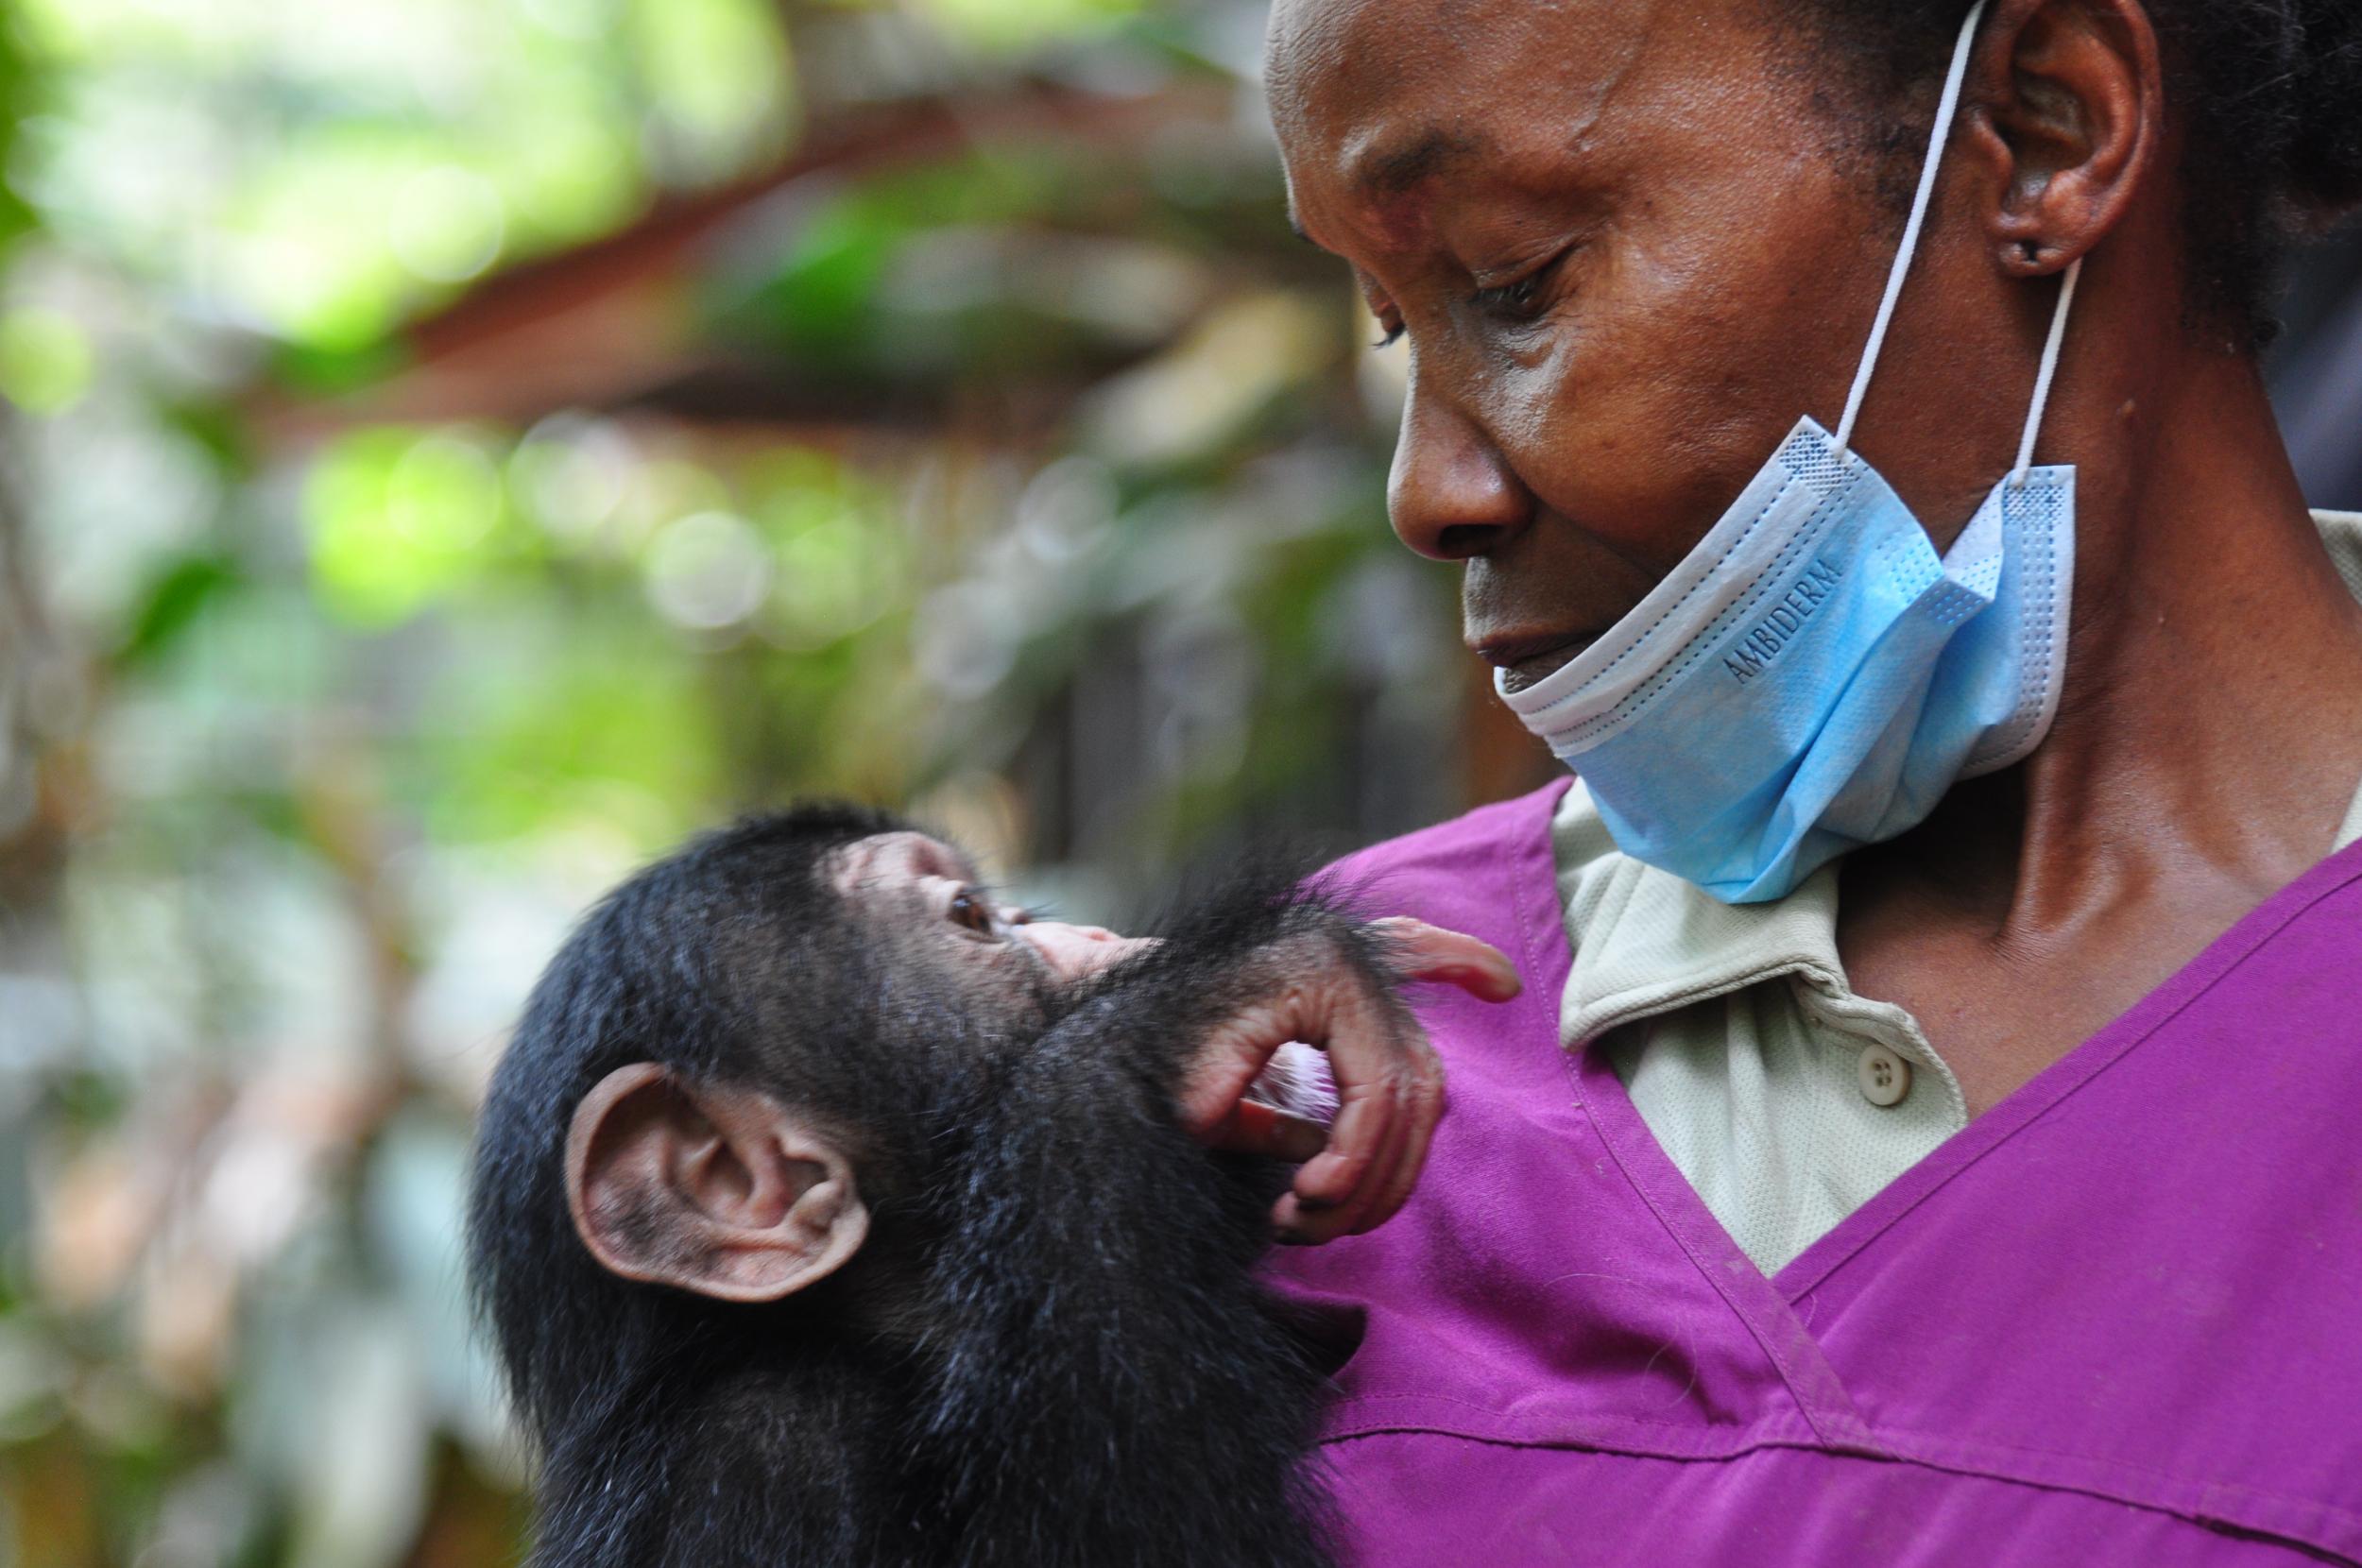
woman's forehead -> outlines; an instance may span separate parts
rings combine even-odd
[[[1617,117],[1697,112],[1729,55],[1741,54],[1756,76],[1768,30],[1760,24],[1761,0],[1572,0],[1550,6],[1527,0],[1276,0],[1269,34],[1265,77],[1292,181],[1309,207],[1341,201],[1378,211],[1414,189],[1479,171],[1562,160],[1567,149],[1613,128]]]
[[[1568,0],[1550,6],[1528,0],[1275,0],[1266,42],[1266,79],[1276,117],[1284,121],[1309,111],[1351,114],[1394,105],[1418,105],[1448,130],[1506,107],[1490,95],[1508,90],[1520,98],[1547,95],[1565,113],[1582,119],[1653,41],[1671,42],[1699,28],[1703,14],[1725,9],[1728,0],[1697,0],[1680,8],[1686,19],[1678,27],[1662,24],[1670,0]]]

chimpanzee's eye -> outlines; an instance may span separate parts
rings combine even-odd
[[[992,934],[997,928],[990,903],[973,888],[962,888],[952,897],[947,911],[948,917],[955,924],[980,934]]]

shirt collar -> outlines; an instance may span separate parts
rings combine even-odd
[[[1837,866],[1823,866],[1780,901],[1745,905],[1727,905],[1674,875],[1638,861],[1617,850],[1587,792],[1579,781],[1562,800],[1552,821],[1553,850],[1573,961],[1561,1009],[1561,1036],[1568,1045],[1591,1040],[1622,1024],[1749,986],[1775,976],[1796,973],[1833,994],[1845,985],[1836,942]]]

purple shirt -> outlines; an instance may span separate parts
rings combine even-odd
[[[1528,989],[1498,1008],[1438,989],[1421,1009],[1449,1071],[1450,1102],[1420,1187],[1403,1212],[1373,1235],[1276,1254],[1274,1275],[1291,1294],[1361,1318],[1365,1335],[1339,1376],[1321,1447],[1355,1564],[1431,1568],[1573,1563],[1820,1568],[1857,1565],[2362,1563],[2362,844],[2332,857],[2242,921],[2153,994],[1944,1144],[1770,1279],[1748,1260],[1662,1152],[1604,1061],[1557,1042],[1557,1005],[1569,967],[1547,828],[1560,786],[1366,851],[1339,869],[1378,907],[1485,937],[1515,961]]]

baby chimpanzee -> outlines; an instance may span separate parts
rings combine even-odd
[[[778,1568],[805,1564],[1237,1568],[1323,1563],[1321,1504],[1306,1466],[1320,1376],[1303,1343],[1258,1289],[1251,1271],[1273,1226],[1309,1241],[1376,1225],[1403,1202],[1442,1100],[1432,1051],[1393,990],[1403,980],[1443,980],[1497,1000],[1517,989],[1507,961],[1479,942],[1406,921],[1366,925],[1284,878],[1232,890],[1147,943],[1024,918],[984,898],[964,856],[881,813],[813,806],[710,835],[625,883],[585,919],[541,978],[491,1088],[479,1136],[469,1229],[473,1280],[541,1465],[538,1568]],[[1331,1129],[1241,1099],[1289,1040],[1326,1048],[1344,1104]]]

